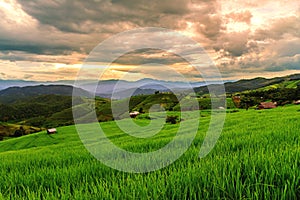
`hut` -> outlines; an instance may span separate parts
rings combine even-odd
[[[241,96],[237,95],[238,96],[233,96],[232,99],[235,105],[235,106],[239,108],[240,106],[241,100]]]
[[[140,114],[139,112],[135,111],[130,113],[129,113],[131,118],[135,118],[136,116]]]
[[[271,109],[276,108],[276,103],[270,102],[262,102],[258,105],[258,109]]]
[[[298,101],[294,101],[295,106],[296,105],[300,105],[300,100],[296,100]]]
[[[54,128],[50,128],[52,129],[47,129],[47,134],[53,134],[57,133],[57,130]]]

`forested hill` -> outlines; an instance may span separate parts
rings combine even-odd
[[[11,87],[4,90],[0,91],[0,103],[12,103],[21,99],[25,99],[29,97],[32,97],[42,95],[57,95],[72,96],[73,91],[74,87],[73,86],[61,85],[40,85],[36,86],[18,87]],[[76,93],[81,95],[79,96],[90,96],[90,93],[84,90],[79,88],[74,88],[78,91]]]
[[[245,80],[241,80],[234,82],[228,82],[224,84],[227,93],[231,93],[242,92],[248,90],[252,90],[261,89],[268,86],[272,86],[274,88],[298,88],[296,87],[300,85],[300,74],[294,74],[289,76],[281,77],[277,77],[269,79],[259,77],[257,78]],[[200,93],[208,93],[208,89],[207,86],[202,86],[200,87],[194,88],[195,92]]]

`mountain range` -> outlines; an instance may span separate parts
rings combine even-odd
[[[107,98],[120,99],[126,98],[131,96],[153,94],[157,91],[161,92],[178,91],[184,91],[193,88],[196,93],[201,94],[205,94],[209,92],[205,82],[197,82],[187,83],[178,81],[174,82],[150,79],[142,79],[134,82],[121,80],[106,80],[97,82],[95,81],[82,81],[76,83],[76,87],[71,85],[75,83],[71,81],[43,82],[37,82],[0,80],[0,88],[6,88],[1,90],[0,91],[0,103],[7,103],[15,101],[15,100],[32,96],[52,94],[59,95],[72,96],[73,90],[74,88],[79,96],[89,96],[95,92],[96,96]],[[297,87],[300,83],[300,73],[282,77],[277,77],[269,79],[260,77],[252,79],[229,82],[224,83],[225,89],[227,93],[234,93],[265,88],[267,89],[280,87],[293,88]],[[219,86],[219,82],[215,82],[210,85],[212,87]]]
[[[10,89],[10,91],[17,90],[25,86],[26,91],[28,86],[38,86],[42,85],[47,86],[49,85],[61,87],[63,85],[67,86],[71,86],[75,85],[77,87],[85,90],[91,93],[95,93],[97,97],[98,96],[108,98],[112,97],[116,99],[128,98],[132,94],[136,95],[145,94],[152,94],[156,91],[165,92],[175,90],[184,90],[205,85],[205,82],[195,82],[187,83],[178,81],[174,82],[161,80],[157,80],[147,78],[136,81],[114,80],[104,80],[98,81],[92,80],[76,81],[78,82],[70,81],[41,82],[14,80],[0,80],[0,90],[5,90],[12,87],[15,89]],[[61,94],[56,92],[55,92],[52,94]],[[33,87],[27,89],[33,90]],[[34,90],[29,93],[35,92]]]

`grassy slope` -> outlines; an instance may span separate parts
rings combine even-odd
[[[0,136],[6,137],[8,136],[12,136],[15,132],[17,130],[21,128],[19,127],[23,127],[25,134],[29,134],[37,132],[42,130],[41,128],[30,126],[15,124],[8,123],[4,122],[0,122]]]
[[[178,160],[166,168],[151,173],[141,174],[130,174],[117,171],[104,166],[89,154],[83,146],[73,126],[58,128],[58,134],[49,136],[45,132],[5,141],[0,143],[0,198],[49,199],[102,199],[106,198],[123,199],[141,198],[158,199],[182,199],[186,198],[209,199],[225,198],[230,199],[241,199],[245,198],[258,199],[295,199],[300,197],[300,150],[299,143],[300,137],[299,133],[300,127],[299,119],[300,115],[300,106],[288,106],[270,110],[257,111],[251,110],[228,114],[222,134],[216,146],[208,156],[202,159],[198,159],[198,154],[210,117],[202,117],[197,137],[188,151]],[[110,132],[109,135],[115,143],[124,148],[139,152],[146,152],[154,147],[160,146],[171,140],[179,125],[167,125],[161,133],[152,139],[139,142],[124,134],[116,127],[114,122],[102,123],[102,127]],[[139,120],[140,125],[148,124],[147,120]],[[186,118],[185,123],[194,123],[192,119]]]
[[[281,88],[297,88],[297,86],[300,82],[300,80],[294,80],[292,81],[285,81],[281,83],[271,85],[258,89],[259,90],[265,91],[267,90]]]

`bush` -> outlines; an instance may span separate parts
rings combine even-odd
[[[139,115],[138,114],[137,119],[142,119],[151,120],[151,116],[150,118],[149,114],[145,114],[143,115]]]
[[[235,113],[240,111],[238,110],[229,110],[231,111],[226,111],[226,113]]]
[[[180,121],[178,116],[167,116],[166,119],[166,123],[175,124],[179,122]]]
[[[25,135],[25,131],[23,127],[22,126],[14,132],[14,137],[19,137]]]

